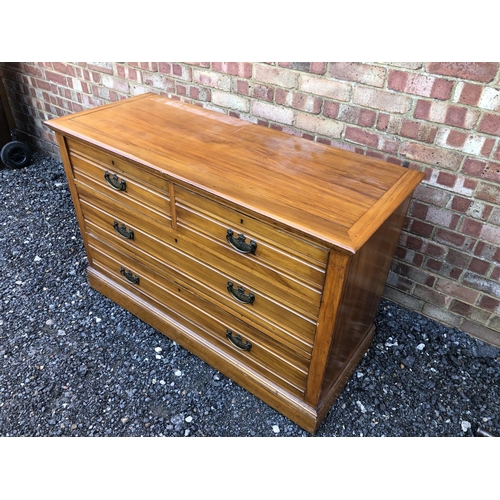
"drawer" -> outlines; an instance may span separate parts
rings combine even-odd
[[[255,249],[250,255],[261,262],[280,270],[299,276],[307,283],[320,289],[323,285],[328,256],[328,249],[274,227],[238,211],[208,199],[176,185],[175,190],[175,196],[177,219],[179,223],[192,227],[230,245],[227,237],[228,229],[233,232],[233,242],[242,233],[245,237],[245,245],[249,245],[251,241],[256,243]]]
[[[169,182],[164,178],[154,173],[152,169],[122,158],[107,151],[73,139],[67,138],[66,140],[70,155],[77,156],[85,160],[89,164],[93,164],[100,167],[102,171],[109,170],[121,176],[127,177],[160,193],[169,193]],[[98,173],[98,181],[102,180]]]
[[[180,283],[161,278],[144,265],[119,253],[96,240],[90,239],[90,245],[93,255],[93,267],[97,270],[123,285],[135,294],[139,294],[156,307],[164,311],[175,320],[187,328],[193,329],[208,342],[214,344],[232,357],[296,395],[302,396],[305,389],[308,367],[308,360],[229,314],[192,293]]]
[[[166,232],[162,242],[143,229],[142,221],[132,217],[115,217],[101,209],[93,206],[82,200],[81,204],[88,233],[130,256],[139,259],[152,269],[165,276],[182,281],[188,287],[208,300],[258,328],[266,331],[268,335],[309,357],[311,352],[316,322],[281,304],[278,300],[256,290],[247,290],[242,297],[237,289],[244,284],[236,281],[233,277],[207,265],[180,250],[184,246],[175,232]],[[249,301],[249,295],[253,291],[253,301]]]
[[[314,287],[301,281],[295,277],[269,266],[250,255],[238,254],[223,241],[218,241],[188,227],[178,224],[177,228],[178,240],[178,245],[195,258],[224,273],[240,284],[267,295],[288,308],[295,311],[316,322],[321,301],[321,291]]]
[[[118,168],[113,168],[108,169],[90,159],[70,151],[70,158],[77,189],[82,184],[104,194],[120,203],[126,204],[153,217],[157,215],[170,218],[170,198],[168,189],[163,191],[158,189],[159,186],[153,186],[144,182],[144,180]],[[142,172],[138,170],[134,173],[138,175]],[[118,189],[110,185],[118,186]]]
[[[106,211],[116,217],[123,217],[137,221],[136,225],[147,228],[154,234],[160,234],[171,229],[171,220],[168,211],[161,211],[131,200],[125,200],[108,195],[97,188],[90,179],[82,176],[76,179],[75,183],[81,203],[102,207]]]

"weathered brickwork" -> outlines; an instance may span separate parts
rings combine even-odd
[[[264,126],[422,171],[427,176],[415,192],[385,290],[385,297],[404,306],[500,346],[500,62],[451,62],[361,63],[309,62],[88,62],[28,62],[22,63],[0,63],[0,71],[15,121],[17,137],[27,142],[35,149],[53,156],[59,155],[53,135],[43,124],[44,120],[149,92],[153,92],[219,111]]]

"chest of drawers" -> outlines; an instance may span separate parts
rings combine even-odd
[[[91,285],[313,434],[369,346],[374,331],[373,322],[412,193],[423,177],[423,173],[333,148],[151,93],[45,122],[56,134],[89,262],[88,277]]]

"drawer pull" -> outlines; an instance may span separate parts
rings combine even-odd
[[[230,281],[227,282],[227,288],[231,296],[240,302],[247,304],[251,304],[255,301],[255,296],[251,293],[246,295],[243,287],[239,286],[235,290],[233,283]]]
[[[257,245],[256,241],[251,240],[250,243],[247,243],[244,234],[239,234],[237,238],[234,237],[234,233],[231,229],[227,229],[226,240],[231,244],[231,246],[241,253],[255,253]]]
[[[114,221],[113,226],[116,231],[124,238],[133,240],[134,238],[134,233],[132,229],[127,230],[126,226],[123,224],[119,225],[118,221]]]
[[[247,351],[250,351],[252,344],[249,342],[244,342],[241,337],[237,335],[233,337],[232,331],[228,329],[226,332],[226,336],[234,345],[240,349]]]
[[[128,281],[134,284],[139,284],[139,276],[135,275],[135,277],[132,272],[127,270],[123,267],[121,267],[120,272]]]
[[[114,189],[120,191],[125,191],[126,189],[126,181],[123,179],[119,179],[117,175],[117,174],[110,175],[109,171],[105,171],[104,177],[107,183]]]

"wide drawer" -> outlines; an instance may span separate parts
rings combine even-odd
[[[234,242],[240,235],[245,245],[250,245],[252,240],[256,246],[251,254],[254,258],[267,265],[295,276],[300,276],[303,281],[320,289],[323,285],[328,256],[328,249],[307,240],[265,223],[240,211],[214,201],[179,186],[175,185],[175,198],[178,223],[193,227],[231,246],[228,236],[228,229],[234,234],[229,238]]]
[[[144,265],[91,238],[89,241],[93,256],[93,267],[105,275],[154,302],[156,307],[166,311],[178,322],[189,328],[193,328],[208,342],[213,343],[238,360],[296,395],[302,396],[305,389],[308,366],[308,360],[270,338],[224,311],[207,302],[191,292],[180,283],[171,281],[158,276]]]
[[[121,214],[118,218],[88,203],[82,198],[81,204],[88,233],[109,244],[132,257],[140,260],[159,273],[181,281],[208,300],[258,328],[265,330],[268,335],[309,357],[311,352],[316,325],[316,321],[306,317],[279,302],[279,297],[270,297],[260,291],[246,289],[243,297],[239,296],[238,287],[243,285],[231,276],[196,259],[183,251],[184,246],[177,233],[173,231],[164,232],[162,242],[148,232],[142,221],[129,214]],[[253,302],[241,302],[249,297],[249,293],[253,293]]]

